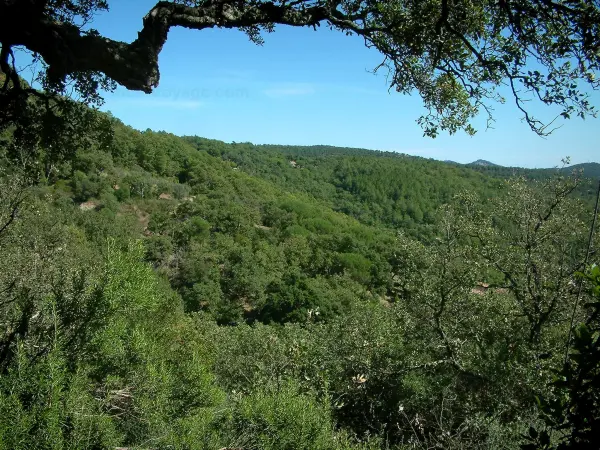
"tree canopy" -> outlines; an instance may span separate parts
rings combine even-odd
[[[453,133],[461,129],[474,134],[472,119],[483,111],[491,122],[494,102],[505,102],[505,90],[532,130],[542,136],[551,132],[551,123],[533,116],[527,106],[530,100],[556,106],[564,118],[596,114],[586,92],[599,86],[595,76],[600,64],[600,3],[596,0],[402,0],[385,1],[365,0],[192,0],[160,1],[145,16],[137,40],[127,43],[108,39],[89,26],[95,12],[109,9],[106,0],[0,0],[0,66],[5,75],[0,102],[5,111],[16,108],[16,99],[32,92],[19,83],[13,48],[25,48],[43,63],[42,84],[47,91],[62,93],[69,80],[85,101],[99,103],[98,88],[111,89],[117,83],[128,89],[150,93],[159,83],[158,58],[172,26],[200,30],[211,28],[237,28],[247,33],[251,41],[262,45],[261,32],[274,32],[276,25],[316,28],[323,25],[347,34],[364,37],[365,46],[379,50],[384,60],[375,70],[389,70],[390,88],[405,94],[416,92],[422,97],[427,112],[418,120],[426,135],[435,136],[442,130]]]

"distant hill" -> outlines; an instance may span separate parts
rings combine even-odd
[[[499,165],[483,159],[479,159],[475,161],[464,165],[464,166],[475,169],[484,168],[494,168],[494,171],[500,171],[503,177],[507,176],[511,174],[516,175],[523,175],[529,178],[536,178],[543,177],[556,172],[557,168],[551,168],[529,169],[518,167],[508,167]],[[567,173],[581,170],[586,178],[600,178],[600,163],[590,162],[586,163],[577,164],[558,169],[560,172]],[[447,160],[444,163],[453,164],[458,164],[453,161]]]
[[[476,160],[476,161],[466,164],[466,166],[474,166],[493,167],[500,167],[500,166],[489,161],[481,159]]]
[[[563,168],[562,171],[569,172],[576,170],[583,170],[584,177],[597,179],[600,178],[600,163],[593,162],[589,163],[585,163],[577,164]]]
[[[511,176],[523,176],[531,180],[547,178],[557,173],[569,174],[574,171],[582,171],[584,178],[596,179],[600,177],[600,163],[593,162],[577,164],[560,168],[537,168],[533,169],[527,168],[502,166],[483,160],[479,160],[462,166],[492,176],[503,178],[507,178]]]

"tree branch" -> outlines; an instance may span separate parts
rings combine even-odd
[[[199,30],[216,27],[223,28],[241,28],[281,24],[295,26],[315,26],[326,19],[335,25],[360,34],[372,32],[377,29],[362,28],[353,21],[354,17],[346,15],[337,9],[337,2],[333,2],[306,7],[304,1],[287,3],[261,2],[243,4],[233,1],[210,1],[194,7],[166,1],[159,1],[143,19],[143,26],[136,40],[130,44],[105,38],[95,33],[82,33],[78,27],[71,24],[55,21],[43,15],[33,16],[14,2],[0,1],[0,42],[6,42],[9,46],[22,45],[41,56],[49,66],[49,74],[53,81],[61,81],[72,73],[90,71],[103,73],[128,89],[150,93],[159,83],[158,57],[166,41],[171,26]]]

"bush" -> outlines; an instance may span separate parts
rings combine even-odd
[[[304,449],[308,450],[329,449],[335,447],[335,436],[331,417],[327,403],[316,399],[314,395],[302,393],[298,385],[291,382],[287,382],[281,385],[272,384],[241,398],[237,403],[233,413],[232,421],[234,429],[242,442],[244,448],[255,448],[267,450]]]

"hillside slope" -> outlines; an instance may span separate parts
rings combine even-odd
[[[404,155],[325,147],[257,146],[179,137],[164,132],[136,131],[107,116],[109,124],[101,138],[84,130],[59,137],[71,146],[54,151],[35,140],[22,141],[6,132],[0,143],[0,373],[0,448],[50,447],[97,448],[136,447],[191,448],[402,449],[408,441],[443,448],[517,448],[530,423],[536,421],[534,401],[563,362],[565,336],[574,302],[573,278],[586,248],[588,212],[577,199],[554,198],[570,182],[505,181],[501,175]],[[423,435],[414,437],[416,423]]]
[[[335,210],[354,217],[363,223],[401,229],[421,237],[431,235],[437,209],[459,192],[467,190],[476,192],[484,199],[496,192],[500,184],[496,179],[484,176],[468,168],[454,167],[441,162],[395,153],[321,146],[309,147],[279,146],[257,146],[250,144],[231,144],[194,137],[186,137],[187,141],[193,144],[197,149],[231,162],[248,174],[273,182],[281,189],[304,193],[324,202]]]

